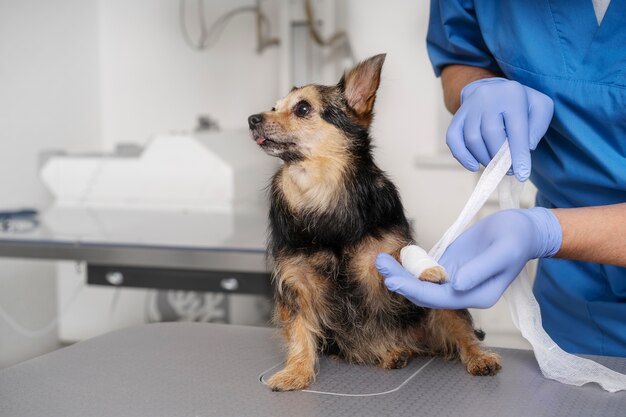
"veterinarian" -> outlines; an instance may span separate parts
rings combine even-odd
[[[449,271],[450,283],[439,285],[417,281],[389,256],[378,256],[377,265],[389,289],[401,294],[420,306],[435,308],[489,307],[495,303],[529,259],[540,258],[534,291],[541,308],[544,328],[563,349],[575,353],[626,356],[626,0],[554,0],[541,2],[508,0],[432,0],[427,46],[436,75],[441,76],[446,107],[455,114],[447,133],[447,143],[454,157],[471,172],[488,163],[507,138],[512,152],[512,172],[521,182],[530,178],[538,189],[535,208],[502,211],[481,220],[468,229],[448,249],[439,262]]]

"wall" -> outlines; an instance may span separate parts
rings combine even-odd
[[[0,209],[25,206],[44,206],[49,199],[38,178],[38,151],[51,148],[66,148],[72,150],[92,149],[99,146],[98,90],[97,25],[97,2],[93,0],[34,0],[26,2],[0,2],[0,167]],[[56,315],[55,271],[53,263],[45,262],[0,259],[0,304],[22,325],[33,328],[42,327]],[[40,338],[32,339],[18,335],[4,320],[0,320],[0,368],[58,347],[55,331],[51,332]]]
[[[179,28],[179,2],[171,0],[100,1],[100,57],[101,119],[103,143],[108,149],[118,142],[143,142],[156,133],[193,129],[198,114],[209,114],[218,120],[222,128],[247,127],[247,116],[261,110],[270,108],[278,97],[278,48],[269,48],[260,56],[256,52],[255,20],[252,12],[235,16],[228,24],[213,49],[201,52],[194,51],[185,44]],[[251,0],[206,1],[207,24],[211,24],[220,15],[239,6],[253,4]],[[189,9],[189,21],[191,34],[198,33],[194,14],[196,1],[187,1]],[[265,8],[274,22],[272,3],[263,1]],[[279,30],[275,23],[271,28],[275,36]]]

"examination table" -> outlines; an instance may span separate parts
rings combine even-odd
[[[317,382],[306,392],[274,393],[261,382],[281,367],[282,356],[278,334],[274,329],[212,324],[167,323],[127,328],[70,346],[0,371],[0,416],[5,417],[107,417],[302,416],[469,416],[575,416],[626,417],[626,393],[606,393],[593,384],[582,387],[567,386],[543,378],[531,351],[498,349],[503,359],[503,370],[495,377],[471,377],[457,361],[447,362],[439,358],[421,357],[413,359],[406,369],[386,370],[370,367],[349,365],[331,358],[322,358]],[[596,360],[621,372],[626,371],[626,359],[602,357]]]

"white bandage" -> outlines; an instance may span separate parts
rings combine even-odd
[[[562,350],[545,331],[542,324],[540,307],[532,292],[532,281],[529,273],[525,267],[518,278],[514,280],[505,293],[505,297],[510,308],[513,321],[520,330],[523,337],[529,341],[533,348],[535,356],[542,372],[545,377],[570,385],[581,386],[591,382],[596,383],[608,392],[626,391],[626,374],[622,374],[589,359],[573,355]],[[430,252],[434,259],[440,259],[445,250],[461,233],[479,211],[501,182],[500,193],[500,204],[502,209],[519,208],[519,199],[522,189],[520,184],[505,175],[511,166],[511,156],[507,140],[486,168],[469,200],[454,223]]]
[[[439,264],[422,248],[416,245],[410,245],[401,249],[400,256],[401,263],[404,268],[416,277],[420,277],[423,271],[427,269],[439,266]]]

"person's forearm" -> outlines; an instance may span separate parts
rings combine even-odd
[[[552,211],[560,222],[563,234],[562,246],[554,257],[616,265],[626,267],[626,203],[606,206],[565,209],[553,209]]]
[[[497,77],[498,75],[485,69],[477,67],[464,65],[449,65],[443,68],[441,75],[442,85],[444,93],[444,100],[446,108],[454,115],[460,106],[460,94],[462,89],[468,84],[474,81],[485,78]]]

